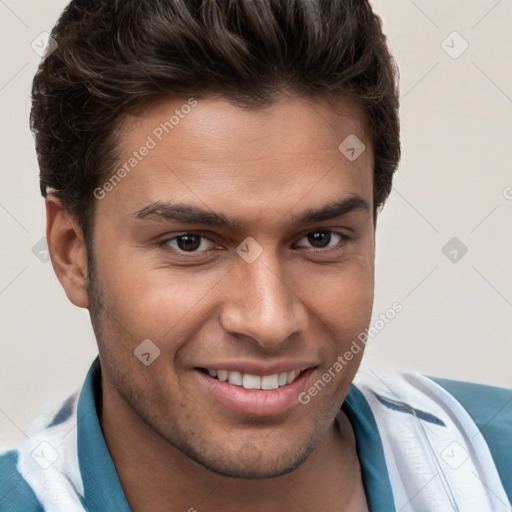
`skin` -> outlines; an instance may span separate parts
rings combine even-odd
[[[168,510],[251,511],[341,510],[362,512],[367,508],[353,431],[344,413],[338,412],[361,361],[362,349],[306,406],[298,402],[280,415],[257,417],[236,412],[219,403],[199,379],[197,365],[230,361],[308,360],[315,366],[304,389],[318,380],[369,324],[373,305],[376,212],[373,203],[373,153],[365,113],[355,102],[344,98],[336,103],[288,96],[269,107],[254,109],[240,108],[221,98],[203,98],[102,200],[96,200],[93,239],[94,272],[87,268],[87,252],[80,229],[54,196],[47,197],[47,233],[54,269],[72,304],[89,309],[97,340],[102,370],[101,427],[131,508],[136,512]],[[120,166],[142,146],[154,129],[187,101],[173,97],[123,121],[119,148]],[[238,220],[241,229],[179,222],[156,217],[137,219],[135,213],[156,201],[188,204]],[[368,204],[368,210],[357,210],[329,220],[299,224],[295,216],[353,195],[361,196]],[[337,148],[349,134],[355,134],[367,149],[352,163]],[[144,339],[149,339],[160,349],[160,357],[146,367],[133,354]],[[250,235],[264,250],[252,264],[241,258],[235,249]],[[177,240],[165,241],[184,232],[205,236],[192,252]],[[323,248],[307,234],[336,230],[352,238],[348,242],[328,233]]]

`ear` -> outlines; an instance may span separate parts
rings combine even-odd
[[[71,216],[65,212],[61,201],[53,195],[48,194],[45,200],[47,225],[46,230],[46,235],[50,257],[56,275],[64,289],[69,300],[77,307],[88,308],[87,285],[87,253],[82,231]]]

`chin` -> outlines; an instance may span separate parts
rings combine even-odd
[[[294,471],[305,461],[315,448],[313,443],[308,442],[302,449],[291,452],[277,453],[266,446],[267,451],[262,451],[256,444],[246,443],[235,453],[230,450],[219,452],[207,454],[203,452],[199,453],[191,447],[179,448],[185,455],[213,473],[230,478],[245,479],[269,479],[278,477]]]

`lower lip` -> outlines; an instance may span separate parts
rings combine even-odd
[[[304,391],[307,380],[314,368],[309,368],[301,373],[298,378],[291,383],[273,390],[250,390],[213,378],[197,369],[196,372],[203,383],[221,404],[236,412],[257,416],[267,416],[276,415],[284,412],[294,404],[299,405],[298,396]]]

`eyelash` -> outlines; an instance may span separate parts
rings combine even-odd
[[[318,253],[328,253],[342,250],[344,245],[353,241],[351,237],[341,232],[329,229],[319,229],[306,233],[301,239],[301,240],[315,233],[328,233],[339,236],[341,245],[338,244],[332,247],[320,248],[311,247],[306,249],[310,251]],[[169,248],[168,243],[186,235],[194,235],[198,236],[202,239],[215,243],[211,238],[196,232],[182,232],[165,239],[159,242],[158,245],[163,249],[174,253],[192,255],[203,255],[210,251],[209,250],[201,252],[195,251],[187,251],[177,248]]]

